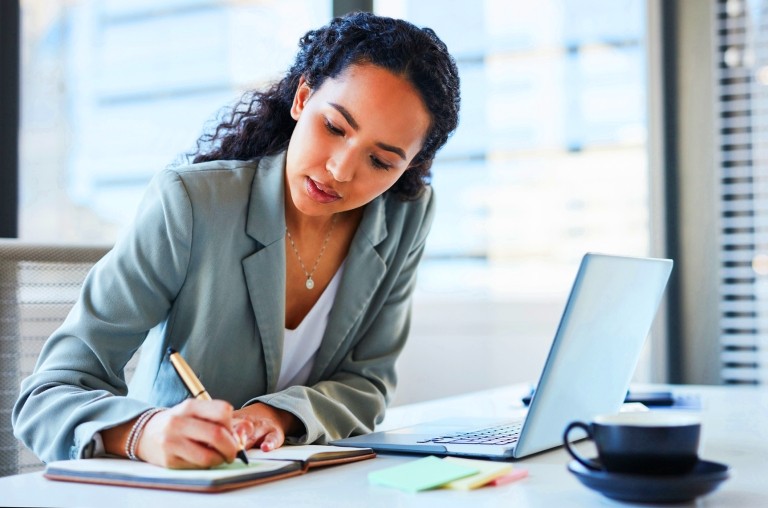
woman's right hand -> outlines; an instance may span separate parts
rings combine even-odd
[[[157,413],[148,422],[139,438],[136,454],[141,460],[169,468],[208,468],[225,462],[229,463],[235,460],[240,445],[233,432],[233,406],[222,400],[204,401],[189,399],[170,409]],[[248,430],[242,428],[242,423],[238,421],[238,433],[247,434]]]
[[[233,408],[229,403],[220,400],[206,401],[188,399],[174,407],[157,413],[150,418],[139,437],[136,452],[137,457],[147,462],[164,467],[178,469],[188,469],[209,468],[225,462],[232,462],[241,447],[233,434],[235,426],[239,435],[248,435],[253,429],[245,428],[253,424],[240,420],[235,423],[233,416]],[[117,428],[107,430],[102,432],[107,450],[113,453],[117,450],[110,450],[110,431],[116,431],[121,433],[123,444],[135,420]],[[124,455],[124,444],[120,453]]]

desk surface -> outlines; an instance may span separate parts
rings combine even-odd
[[[219,506],[252,508],[255,503],[265,506],[401,507],[418,506],[462,507],[507,506],[523,507],[542,506],[633,506],[607,499],[581,485],[566,469],[570,457],[560,448],[518,461],[514,466],[529,470],[529,477],[513,484],[467,492],[437,490],[413,494],[368,484],[367,472],[413,460],[412,456],[380,455],[376,459],[314,471],[302,476],[220,494],[196,494],[48,481],[39,472],[0,478],[0,506],[38,506],[114,508],[143,506],[183,506],[187,508]],[[701,456],[708,460],[725,463],[732,467],[732,476],[715,492],[698,500],[693,506],[750,508],[768,506],[768,388],[674,386],[675,394],[695,394],[701,397],[702,433]],[[519,411],[518,400],[527,387],[517,385],[508,387],[390,409],[382,428],[392,428],[447,416],[456,416],[455,408],[460,407],[465,416],[504,416]]]

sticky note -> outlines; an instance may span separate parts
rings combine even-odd
[[[512,472],[496,478],[488,483],[487,486],[499,486],[507,484],[528,477],[528,471],[524,469],[514,469]]]
[[[482,460],[470,459],[452,457],[448,457],[442,460],[458,465],[462,465],[476,468],[479,472],[474,475],[457,480],[452,481],[442,486],[445,488],[457,490],[471,490],[482,486],[490,482],[495,479],[511,472],[513,468],[512,464],[500,462],[494,462]]]
[[[410,492],[415,492],[435,488],[452,481],[479,473],[479,468],[469,465],[459,464],[432,456],[424,458],[369,473],[369,481],[373,484],[391,487]]]

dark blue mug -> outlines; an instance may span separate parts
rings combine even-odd
[[[563,437],[564,444],[569,454],[580,463],[591,470],[621,473],[652,475],[667,475],[684,474],[691,471],[698,461],[698,453],[701,425],[697,415],[663,410],[630,412],[596,416],[591,423],[574,421],[566,427]],[[571,445],[571,432],[580,428],[596,445],[598,458],[586,458],[577,453]]]

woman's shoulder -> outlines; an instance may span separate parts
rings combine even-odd
[[[434,192],[431,186],[427,185],[422,190],[418,196],[411,198],[404,198],[396,194],[388,193],[384,200],[384,205],[387,211],[387,215],[391,217],[400,217],[404,220],[411,220],[418,217],[430,216],[434,211]]]
[[[238,173],[248,172],[252,173],[258,168],[258,161],[252,160],[248,161],[236,160],[216,160],[211,161],[181,165],[170,166],[164,170],[170,173],[174,173],[183,178],[201,178],[199,179],[231,176]]]
[[[257,159],[245,160],[218,160],[171,166],[164,170],[170,178],[180,178],[185,184],[198,184],[206,187],[212,184],[225,186],[230,185],[241,185],[248,182],[252,182],[257,172],[270,172],[275,169],[281,169],[284,159],[284,153],[266,156]]]
[[[431,186],[426,186],[416,198],[406,199],[392,193],[388,193],[371,203],[374,207],[370,210],[368,214],[372,220],[368,224],[372,231],[388,232],[382,235],[389,237],[389,241],[396,241],[400,243],[408,243],[408,238],[418,243],[426,237],[433,221],[435,211],[434,204],[434,193]],[[371,233],[372,239],[377,237],[375,233]],[[378,205],[373,204],[378,201]]]
[[[259,165],[258,161],[220,160],[168,167],[156,176],[161,182],[161,186],[173,182],[180,182],[189,194],[194,194],[199,192],[210,193],[229,192],[233,189],[249,188]]]
[[[148,196],[158,199],[174,209],[197,208],[208,209],[215,203],[216,207],[223,210],[235,205],[239,210],[248,199],[258,164],[251,161],[213,161],[208,162],[167,167],[156,174],[148,189]]]

